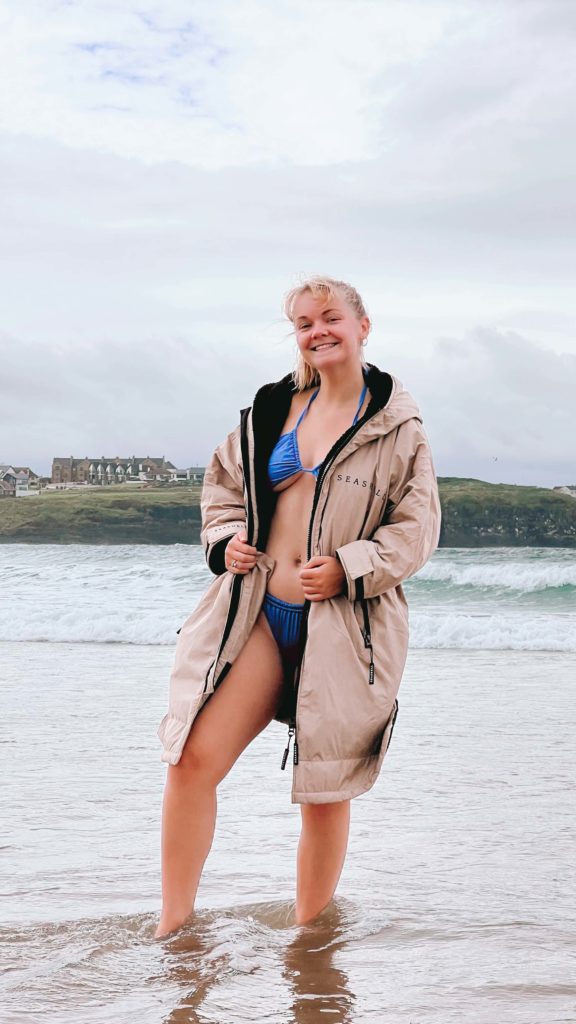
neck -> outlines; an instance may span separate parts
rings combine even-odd
[[[345,405],[355,400],[357,401],[365,382],[363,376],[361,363],[357,362],[353,367],[347,366],[336,367],[320,372],[320,393],[316,402],[325,405]]]

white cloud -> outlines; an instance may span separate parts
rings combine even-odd
[[[7,89],[0,123],[5,130],[40,135],[71,145],[94,148],[149,161],[175,160],[208,167],[273,160],[308,165],[324,165],[351,158],[370,158],[377,154],[376,115],[389,90],[375,87],[374,77],[384,67],[415,59],[441,31],[446,15],[426,16],[425,5],[418,4],[418,17],[395,1],[386,7],[373,3],[318,0],[313,4],[298,0],[271,5],[257,0],[213,4],[203,0],[132,6],[92,1],[53,6],[37,0],[22,0],[6,20],[2,53]]]
[[[49,458],[54,447],[139,447],[138,436],[165,438],[177,461],[199,457],[181,441],[187,430],[212,444],[261,381],[281,375],[291,363],[291,347],[280,319],[280,296],[301,273],[325,272],[354,281],[364,295],[376,324],[371,344],[383,365],[407,366],[416,397],[424,396],[447,468],[459,462],[434,418],[439,408],[466,438],[458,473],[486,475],[497,437],[487,430],[488,447],[477,450],[465,420],[476,408],[467,383],[487,364],[510,398],[522,436],[529,437],[530,421],[515,392],[514,361],[536,367],[536,350],[552,372],[534,372],[525,385],[546,393],[555,410],[538,444],[512,451],[509,472],[554,481],[566,461],[566,424],[561,407],[574,392],[575,325],[573,180],[576,169],[573,42],[576,21],[557,0],[477,3],[473,0],[283,0],[279,3],[188,0],[136,4],[89,0],[11,0],[0,15],[2,195],[8,198],[0,238],[3,273],[0,315],[5,363],[33,398],[33,409],[10,396],[0,408],[0,455],[17,463]],[[466,357],[454,405],[441,388],[455,371],[439,337],[457,337]],[[127,366],[140,365],[147,417],[144,429],[138,395]],[[500,405],[482,411],[497,431]],[[427,386],[432,379],[443,398],[439,406]],[[495,352],[511,360],[504,376]],[[191,419],[177,432],[183,406]],[[557,367],[573,389],[564,393]],[[172,365],[187,367],[180,380]],[[202,411],[208,425],[198,433]]]
[[[479,328],[462,338],[439,339],[430,356],[423,360],[395,353],[390,358],[400,376],[406,377],[406,385],[418,397],[435,453],[440,475],[474,477],[492,481],[548,486],[576,480],[576,404],[573,397],[576,380],[576,355],[553,353],[516,332]]]

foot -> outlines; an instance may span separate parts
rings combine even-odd
[[[183,918],[180,916],[166,914],[162,913],[154,935],[154,939],[160,939],[165,938],[176,932],[186,924],[191,918],[193,914],[188,914]]]

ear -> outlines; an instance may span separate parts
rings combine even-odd
[[[368,316],[363,316],[365,317],[360,318],[359,322],[361,329],[361,339],[364,344],[369,333],[371,329],[371,322]]]

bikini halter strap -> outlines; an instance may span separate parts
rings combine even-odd
[[[307,412],[312,403],[318,395],[320,388],[317,388],[311,396],[301,413],[296,424],[295,431],[297,429]],[[353,422],[354,425],[357,421],[358,417],[366,396],[367,390],[367,386],[365,383],[361,393],[359,402]]]

